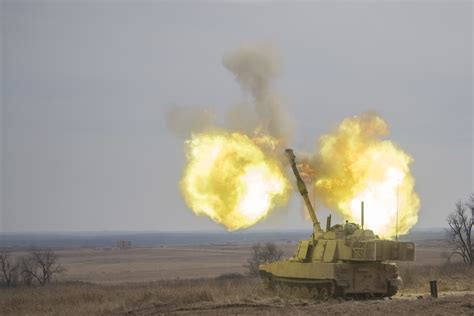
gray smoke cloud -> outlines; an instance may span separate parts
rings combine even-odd
[[[281,69],[281,62],[277,51],[270,46],[258,45],[244,45],[239,48],[224,55],[222,63],[229,71],[233,73],[243,92],[252,96],[251,102],[243,103],[232,106],[225,116],[223,124],[218,123],[215,114],[211,109],[202,107],[194,107],[190,108],[178,106],[170,106],[166,114],[167,125],[172,132],[181,137],[187,138],[193,133],[215,128],[220,125],[218,128],[242,132],[252,136],[257,131],[280,139],[282,143],[286,143],[291,135],[291,125],[281,99],[271,86],[271,82],[279,77]]]
[[[243,91],[250,93],[254,100],[255,111],[258,118],[258,127],[268,134],[281,139],[286,140],[290,137],[291,125],[281,99],[278,95],[272,88],[270,84],[272,80],[278,79],[281,69],[281,60],[276,50],[270,46],[260,45],[245,45],[234,51],[225,54],[223,61],[223,65],[234,74]],[[237,116],[242,116],[241,111],[235,111]]]

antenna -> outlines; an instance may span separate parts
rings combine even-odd
[[[397,197],[396,220],[396,240],[398,240],[398,233],[399,215],[399,189],[400,179],[398,179],[397,182]]]
[[[364,229],[364,201],[361,201],[361,227],[363,231]]]

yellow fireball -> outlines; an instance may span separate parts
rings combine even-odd
[[[264,152],[259,146],[262,138],[257,142],[242,133],[210,132],[191,135],[191,139],[186,142],[187,164],[180,185],[187,204],[196,214],[209,216],[212,220],[225,226],[230,231],[249,227],[266,217],[274,207],[285,204],[288,198],[289,186],[279,162]],[[267,140],[273,142],[273,138]]]
[[[385,121],[374,114],[369,113],[345,119],[333,133],[322,136],[319,141],[319,154],[316,159],[314,168],[316,173],[315,188],[317,198],[329,208],[340,212],[343,218],[360,224],[360,205],[363,200],[365,204],[365,228],[371,229],[382,237],[391,238],[396,235],[398,216],[398,234],[406,234],[417,223],[420,201],[414,190],[414,179],[410,172],[411,157],[393,143],[381,138],[388,134],[388,127]]]

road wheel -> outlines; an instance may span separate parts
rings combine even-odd
[[[327,288],[325,287],[324,287],[319,290],[319,298],[323,301],[327,301],[329,297],[329,293]]]
[[[310,289],[306,286],[299,286],[298,291],[299,291],[298,294],[300,298],[302,298],[307,299],[311,297],[310,293]]]
[[[282,286],[281,284],[277,283],[275,286],[275,290],[277,293],[278,294],[279,294],[283,291]]]
[[[319,293],[318,288],[315,287],[310,290],[310,295],[311,299],[316,300],[320,299],[319,298]]]
[[[291,296],[291,287],[286,284],[279,283],[276,287],[277,294],[282,297],[286,297]]]
[[[271,276],[266,276],[262,277],[262,284],[264,289],[269,290],[273,290],[274,288],[274,284],[273,280]]]

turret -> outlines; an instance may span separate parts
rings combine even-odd
[[[317,218],[313,207],[308,196],[308,192],[305,184],[301,177],[297,168],[295,160],[295,156],[293,150],[288,148],[286,151],[288,157],[294,174],[296,178],[297,183],[297,187],[304,200],[306,207],[313,222],[313,226],[316,233],[321,233],[323,232],[319,222]]]

